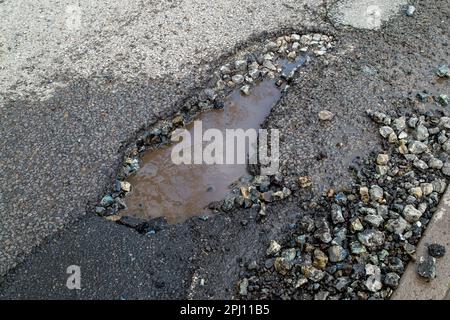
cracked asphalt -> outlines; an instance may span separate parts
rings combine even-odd
[[[255,220],[256,213],[250,210],[238,210],[228,215],[219,215],[206,221],[194,219],[164,230],[151,237],[145,237],[126,227],[106,221],[92,214],[89,210],[111,183],[120,164],[121,150],[140,130],[176,111],[208,81],[208,74],[234,53],[272,33],[281,33],[285,30],[325,30],[334,34],[337,40],[336,50],[324,61],[315,63],[305,71],[273,110],[265,125],[269,127],[286,127],[281,149],[283,172],[290,180],[305,173],[315,177],[319,192],[330,186],[338,187],[349,183],[346,170],[355,155],[364,156],[377,148],[376,131],[364,114],[366,109],[386,111],[423,90],[449,94],[448,82],[438,83],[434,76],[435,67],[449,58],[449,7],[447,2],[439,0],[416,4],[417,14],[411,18],[400,13],[400,2],[394,2],[396,11],[390,5],[383,23],[378,30],[357,30],[340,24],[353,24],[352,15],[326,16],[341,6],[348,9],[350,1],[269,1],[263,4],[255,1],[223,1],[211,8],[206,1],[129,1],[126,5],[116,0],[104,5],[79,1],[81,10],[67,7],[59,0],[27,3],[26,1],[0,1],[0,122],[0,206],[1,210],[0,239],[0,298],[92,298],[109,299],[180,298],[231,298],[244,261],[263,254],[269,240],[278,237],[301,210],[301,200],[295,198],[268,206],[268,220],[261,224]],[[71,264],[81,265],[82,289],[74,292],[66,288],[66,268]],[[320,126],[314,118],[326,106],[337,115],[333,126]],[[81,24],[77,30],[77,18],[67,26],[67,18],[81,11]],[[323,163],[315,161],[316,154],[325,149],[329,155]],[[377,70],[373,76],[363,72],[365,65]],[[198,278],[205,279],[205,286],[198,285]]]

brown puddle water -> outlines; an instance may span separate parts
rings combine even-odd
[[[230,191],[230,185],[241,177],[247,174],[246,164],[219,164],[209,165],[205,164],[177,165],[172,162],[171,155],[173,144],[143,153],[141,160],[141,168],[133,175],[128,178],[133,190],[125,198],[127,209],[121,212],[121,216],[132,216],[145,219],[164,217],[170,223],[179,223],[190,217],[209,214],[210,212],[206,207],[212,202],[222,200]],[[276,79],[265,79],[251,87],[250,95],[246,96],[242,95],[238,89],[234,90],[226,99],[224,108],[220,110],[212,110],[202,113],[195,120],[201,120],[203,131],[212,128],[219,129],[225,137],[225,129],[258,129],[268,115],[271,109],[281,97],[281,89],[275,85]],[[301,56],[296,62],[278,61],[283,67],[283,72],[287,73],[306,62],[307,56]],[[186,128],[194,139],[194,126],[192,122]]]

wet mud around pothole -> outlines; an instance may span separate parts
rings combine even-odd
[[[190,217],[209,214],[208,204],[222,200],[230,190],[230,185],[241,177],[247,175],[247,164],[174,164],[171,157],[174,144],[154,150],[147,151],[141,158],[142,162],[140,169],[128,178],[128,182],[133,186],[133,190],[124,198],[127,208],[121,212],[121,216],[131,216],[143,219],[150,219],[164,216],[169,223],[179,223]],[[194,121],[201,121],[203,132],[208,129],[219,129],[225,138],[225,129],[258,129],[269,114],[272,108],[280,99],[287,83],[279,84],[279,78],[266,79],[253,86],[249,95],[243,95],[239,89],[235,89],[225,100],[223,109],[206,111],[200,114]],[[309,57],[302,55],[294,61],[284,60],[277,61],[282,68],[285,77],[294,72],[308,61]],[[193,150],[193,142],[197,141],[193,122],[186,127],[192,137],[190,146],[183,148]],[[247,150],[253,146],[245,146]]]

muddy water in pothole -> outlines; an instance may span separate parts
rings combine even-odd
[[[202,164],[183,164],[177,165],[172,162],[171,156],[173,145],[168,145],[158,149],[146,152],[142,158],[141,169],[128,179],[133,188],[131,192],[125,199],[127,209],[121,212],[121,215],[132,216],[145,219],[160,217],[165,217],[169,223],[177,223],[193,216],[209,214],[207,207],[211,202],[222,200],[230,190],[229,186],[247,173],[245,164],[216,164],[212,165]],[[213,110],[202,113],[195,120],[201,120],[203,132],[211,128],[219,129],[225,137],[225,129],[258,129],[269,113],[272,107],[277,103],[281,96],[281,88],[276,87],[276,78],[263,80],[251,88],[250,95],[244,97],[237,88],[226,98],[224,108],[220,110]],[[304,64],[307,60],[307,56],[302,56],[296,62],[278,61],[283,67],[283,72],[287,73]],[[186,127],[194,141],[194,124],[190,124]]]

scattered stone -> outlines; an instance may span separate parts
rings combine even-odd
[[[442,78],[446,77],[450,77],[450,68],[446,65],[442,64],[444,65],[439,65],[437,69],[437,75]]]
[[[328,258],[321,250],[317,249],[315,250],[314,251],[314,259],[313,263],[314,267],[318,268],[319,269],[324,270],[326,267],[329,259]]]
[[[401,132],[406,128],[406,118],[404,117],[399,117],[393,121],[392,125],[396,131],[400,133]]]
[[[248,288],[249,282],[247,278],[245,278],[241,280],[239,284],[239,294],[242,296],[247,296],[248,292]]]
[[[245,77],[239,74],[235,75],[232,78],[233,83],[237,84],[241,84],[243,83],[245,79],[243,78]]]
[[[394,289],[398,287],[400,279],[400,277],[398,274],[391,272],[392,273],[387,273],[384,279],[384,283],[385,285]]]
[[[369,189],[366,187],[360,187],[359,191],[361,198],[361,199],[364,203],[368,203],[370,199],[369,193]]]
[[[406,205],[403,211],[403,215],[406,221],[410,222],[411,223],[418,221],[422,215],[423,214],[412,205]]]
[[[364,228],[359,218],[353,218],[350,223],[350,227],[351,231],[355,232],[362,231]]]
[[[329,260],[332,262],[340,262],[344,260],[348,255],[348,252],[342,247],[338,245],[334,245],[330,247],[328,251]]]
[[[345,218],[343,216],[342,209],[339,205],[335,204],[333,204],[331,208],[331,217],[334,224],[337,224],[345,222]]]
[[[238,71],[243,71],[243,72],[247,71],[247,61],[245,60],[237,60],[236,62],[235,60],[234,66],[235,64],[235,69]]]
[[[273,62],[269,60],[265,60],[263,64],[263,68],[264,67],[271,71],[277,71],[277,67],[273,64]]]
[[[281,245],[279,245],[276,241],[272,240],[271,240],[268,248],[266,252],[266,253],[268,256],[277,254],[281,249]]]
[[[383,190],[380,186],[376,185],[372,185],[369,192],[370,196],[370,198],[372,201],[376,201],[378,202],[382,200],[383,198],[384,191]]]
[[[447,106],[449,105],[449,101],[448,96],[444,94],[440,94],[438,97],[438,102],[443,106]]]
[[[377,159],[376,161],[378,165],[386,165],[389,161],[389,155],[385,154],[378,154]]]
[[[116,222],[120,220],[121,218],[121,216],[117,215],[110,215],[112,216],[108,216],[104,218],[109,221]]]
[[[434,257],[428,256],[427,257],[421,256],[418,263],[417,268],[417,273],[422,277],[427,279],[428,280],[434,279],[436,276],[436,260]]]
[[[243,85],[245,86],[241,87],[240,91],[245,95],[249,95],[250,93],[250,86],[248,85]]]
[[[357,241],[350,243],[350,249],[352,254],[359,255],[363,254],[367,252],[366,248],[358,241]]]
[[[407,16],[411,17],[413,16],[415,11],[416,11],[416,8],[412,5],[408,5],[406,9],[406,12],[405,12]]]
[[[428,149],[427,145],[419,141],[412,141],[408,146],[408,150],[413,154],[420,154],[424,152]]]
[[[131,184],[129,182],[125,181],[121,181],[120,184],[121,190],[123,190],[125,192],[130,192],[131,190]]]
[[[323,279],[325,275],[326,274],[322,271],[312,266],[306,265],[301,267],[301,270],[304,276],[308,279],[314,282],[317,282]]]
[[[379,131],[380,135],[385,138],[386,138],[392,133],[394,133],[394,131],[391,127],[387,126],[384,126],[379,129]]]
[[[368,223],[372,226],[378,228],[384,221],[383,217],[380,216],[375,214],[376,215],[372,214],[364,217],[364,221]]]
[[[357,235],[359,241],[365,246],[369,248],[372,248],[383,245],[385,241],[385,234],[382,232],[378,230],[372,229],[367,229],[357,234],[359,235]]]
[[[437,258],[442,257],[444,256],[446,251],[445,246],[438,244],[431,244],[429,245],[428,246],[428,252],[430,255],[431,256]]]
[[[369,276],[364,283],[367,289],[372,292],[376,292],[382,289],[381,276],[381,271],[379,267],[375,265],[370,264],[366,264],[366,275],[368,275]]]
[[[450,176],[450,162],[445,162],[443,165],[443,166],[441,170],[444,175],[449,176]]]
[[[109,195],[104,196],[101,200],[100,203],[100,205],[103,207],[108,207],[110,206],[115,202],[113,197]]]
[[[416,139],[420,141],[424,141],[425,140],[429,137],[429,133],[427,128],[422,124],[421,124],[417,126],[416,131]]]

